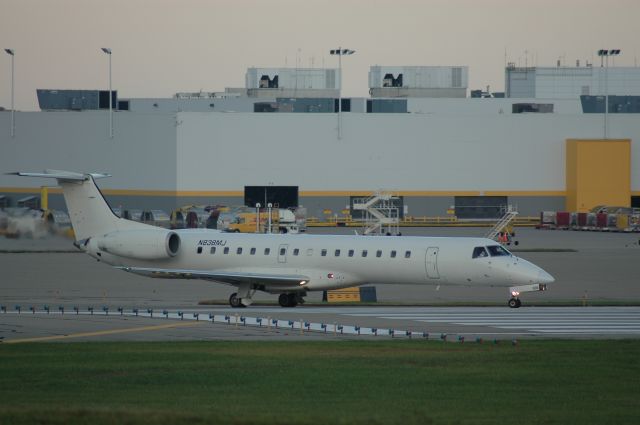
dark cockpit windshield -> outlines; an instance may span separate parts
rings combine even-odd
[[[472,258],[481,258],[488,257],[488,254],[485,248],[486,247],[479,246],[481,247],[476,247],[474,248]]]
[[[493,245],[491,246],[487,246],[487,248],[491,256],[491,257],[504,256],[511,256],[511,253],[508,251],[503,247],[499,245]]]

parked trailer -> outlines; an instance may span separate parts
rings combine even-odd
[[[629,214],[623,213],[607,213],[603,212],[593,213],[594,212],[587,213],[581,212],[577,213],[564,211],[556,212],[545,211],[540,214],[540,223],[535,227],[541,229],[566,229],[594,231],[638,232],[640,232],[640,213]]]

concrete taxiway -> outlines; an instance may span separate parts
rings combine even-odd
[[[74,306],[85,312],[91,305],[97,312],[107,305],[112,313],[118,308],[175,312],[247,316],[325,324],[426,333],[504,338],[521,337],[639,337],[640,307],[543,308],[526,306],[535,301],[609,302],[640,301],[640,295],[640,234],[543,231],[532,229],[517,229],[518,255],[539,265],[557,278],[547,292],[527,294],[523,297],[524,307],[514,310],[503,307],[322,307],[304,306],[293,309],[256,306],[240,310],[233,310],[224,306],[198,306],[200,300],[226,300],[234,288],[209,282],[150,279],[115,270],[80,253],[74,253],[70,241],[65,239],[27,240],[12,241],[0,237],[0,305],[6,307],[7,313],[0,312],[0,337],[4,341],[35,338],[58,337],[50,340],[156,340],[262,338],[305,338],[326,337],[320,333],[302,333],[247,326],[242,329],[219,323],[182,325],[187,322],[171,319],[108,315],[56,315],[61,305],[68,313]],[[506,304],[508,296],[504,288],[443,287],[397,285],[381,285],[376,288],[379,301],[389,303],[436,303],[480,301]],[[433,229],[403,229],[403,234],[446,236],[481,236],[487,228],[437,228]],[[353,233],[347,229],[312,229],[317,233]],[[310,293],[308,301],[320,301],[321,293]],[[276,297],[261,293],[256,299],[273,301]],[[43,312],[44,306],[50,306],[50,315]],[[40,313],[29,315],[29,306]],[[16,313],[16,305],[22,309],[21,315]]]

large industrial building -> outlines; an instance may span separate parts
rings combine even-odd
[[[113,138],[110,134],[108,92],[41,90],[38,94],[41,112],[15,112],[15,137],[10,134],[10,111],[0,111],[0,193],[13,206],[19,198],[40,193],[39,185],[51,183],[3,174],[9,171],[55,169],[110,172],[114,177],[98,182],[112,205],[127,208],[160,208],[168,211],[186,204],[242,204],[244,186],[268,185],[299,186],[299,200],[311,216],[320,217],[329,210],[337,214],[351,204],[351,199],[382,190],[401,196],[404,214],[415,216],[443,216],[453,206],[460,217],[481,217],[496,206],[513,205],[524,215],[536,215],[543,210],[586,210],[598,204],[637,205],[640,201],[640,101],[640,68],[608,68],[608,114],[604,114],[604,72],[596,67],[520,68],[505,68],[506,96],[468,97],[468,68],[463,66],[433,67],[372,66],[369,75],[370,98],[342,98],[339,105],[340,74],[338,69],[248,68],[245,87],[213,93],[180,93],[172,98],[130,99],[114,95]],[[60,196],[52,189],[51,208],[65,208]]]

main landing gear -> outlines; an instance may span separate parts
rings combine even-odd
[[[519,308],[521,305],[521,301],[520,299],[516,297],[511,297],[508,302],[508,306],[511,308]]]
[[[281,307],[294,307],[300,304],[304,303],[304,299],[301,295],[294,293],[290,293],[288,294],[284,293],[279,295],[278,301]]]
[[[294,307],[300,304],[304,304],[304,299],[303,294],[295,293],[284,293],[279,296],[278,300],[281,307]],[[247,297],[241,298],[238,293],[233,293],[229,298],[229,305],[233,308],[243,308],[250,304],[251,304],[251,297]]]
[[[246,307],[242,302],[241,298],[239,297],[237,293],[232,293],[229,299],[229,303],[232,308],[242,308]]]

